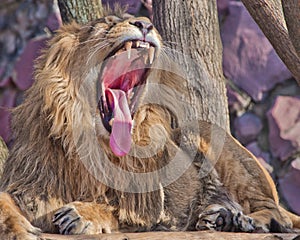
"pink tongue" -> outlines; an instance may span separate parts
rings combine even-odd
[[[131,134],[132,120],[130,111],[125,92],[121,90],[117,89],[112,89],[106,88],[106,95],[114,116],[114,120],[112,126],[112,130],[110,138],[110,146],[113,152],[118,156],[122,156],[127,155],[129,151],[131,146]]]

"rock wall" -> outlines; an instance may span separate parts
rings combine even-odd
[[[224,49],[223,66],[224,73],[228,81],[227,85],[232,134],[256,156],[270,172],[277,184],[283,203],[300,215],[300,99],[300,88],[278,56],[269,42],[263,34],[240,1],[219,0],[219,10],[221,34]]]

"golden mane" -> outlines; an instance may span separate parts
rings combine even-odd
[[[137,146],[149,145],[149,129],[154,125],[161,125],[152,132],[154,139],[160,139],[164,134],[168,139],[170,134],[169,122],[171,118],[169,111],[155,105],[150,105],[140,109],[136,115],[140,115],[144,117],[134,128],[134,138],[137,147],[132,149],[135,155],[152,156],[147,158],[141,158],[129,156],[117,157],[113,155],[109,147],[107,137],[99,138],[95,133],[95,125],[101,124],[94,116],[97,105],[94,85],[90,84],[92,79],[97,79],[96,64],[90,58],[89,52],[94,43],[86,37],[88,27],[74,23],[62,27],[54,37],[48,43],[41,56],[37,59],[35,67],[35,81],[32,87],[26,93],[24,103],[13,111],[13,127],[15,142],[10,159],[19,162],[14,165],[6,166],[4,175],[12,176],[2,182],[2,188],[21,196],[25,189],[35,195],[45,194],[48,198],[59,196],[63,202],[71,202],[84,196],[85,199],[94,199],[103,198],[108,190],[108,188],[97,179],[107,179],[110,174],[110,166],[105,165],[101,160],[106,157],[117,166],[130,172],[150,172],[161,168],[172,157],[163,146],[154,146],[148,151],[160,151],[145,153],[145,149]],[[126,194],[130,201],[123,202],[124,193],[116,191],[122,209],[129,209],[124,215],[124,220],[134,221],[137,217],[129,216],[131,212],[145,212],[151,203],[148,199],[151,194]],[[178,83],[183,81],[175,76],[170,77],[170,72],[154,71],[152,75],[159,79],[166,74],[166,82],[161,83],[168,87],[179,91],[183,89]],[[119,177],[114,176],[114,181],[119,182],[121,190],[123,184],[129,184],[125,176],[119,175]],[[99,53],[98,61],[104,60],[105,52]],[[172,103],[173,96],[165,96]],[[140,211],[135,208],[143,206],[144,210]],[[166,63],[165,59],[158,64]],[[157,196],[157,191],[152,194]],[[104,173],[103,177],[98,175]]]

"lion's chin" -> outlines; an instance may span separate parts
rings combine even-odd
[[[99,104],[100,113],[103,125],[110,134],[110,146],[114,154],[118,156],[123,156],[129,153],[131,146],[131,133],[133,117],[138,107],[140,98],[144,90],[145,83],[147,83],[147,78],[149,74],[151,66],[154,60],[155,54],[155,46],[149,42],[137,41],[126,41],[119,50],[109,56],[103,63],[99,81],[101,88],[99,92],[100,97]]]

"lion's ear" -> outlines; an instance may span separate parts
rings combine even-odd
[[[108,16],[104,18],[106,23],[110,25],[116,24],[117,23],[121,21],[121,19],[119,17],[111,15],[112,16]]]

